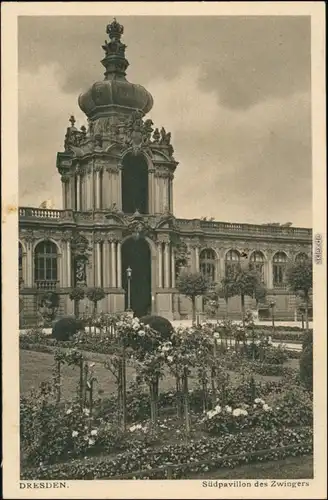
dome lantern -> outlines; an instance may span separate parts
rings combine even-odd
[[[115,20],[107,26],[106,31],[109,37],[109,41],[105,41],[102,47],[105,52],[105,57],[101,62],[105,68],[105,80],[94,83],[89,90],[79,96],[78,103],[80,108],[91,120],[110,115],[114,112],[120,111],[124,112],[141,111],[143,115],[149,112],[153,105],[153,99],[151,95],[143,86],[128,82],[125,76],[129,63],[125,56],[126,45],[121,40],[125,28]]]

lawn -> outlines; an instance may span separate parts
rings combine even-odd
[[[41,382],[50,381],[52,377],[53,363],[53,355],[51,354],[20,349],[20,390],[22,395],[31,392],[32,388],[38,389]],[[116,391],[115,381],[114,377],[109,370],[105,369],[103,365],[108,356],[103,354],[88,352],[88,359],[95,363],[94,372],[97,379],[96,391],[101,391],[105,397]],[[78,381],[78,368],[70,367],[64,365],[62,368],[62,394],[65,399],[71,399],[76,390]],[[161,390],[175,390],[175,379],[168,373],[160,384]],[[267,381],[272,381],[279,380],[281,377],[269,376],[263,376],[254,374],[254,378],[258,380]],[[134,378],[135,372],[133,368],[127,367],[127,380],[131,382]],[[286,365],[294,368],[298,367],[298,359],[290,359]],[[191,378],[190,383],[191,388],[195,387],[196,381]]]

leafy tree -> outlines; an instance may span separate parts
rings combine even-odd
[[[256,304],[258,307],[259,303],[260,303],[265,301],[267,293],[267,290],[263,282],[259,281],[255,287],[254,293],[254,297],[256,301]]]
[[[226,277],[223,277],[217,287],[218,296],[224,299],[226,303],[226,307],[228,308],[228,300],[235,295],[236,295],[235,290],[234,283],[230,276]]]
[[[103,289],[98,287],[93,287],[95,288],[91,288],[87,289],[86,294],[87,298],[93,303],[94,307],[94,314],[96,314],[97,310],[97,303],[104,298],[105,298],[105,293]]]
[[[192,272],[187,270],[181,272],[177,280],[176,286],[179,292],[187,297],[191,299],[192,305],[192,321],[195,325],[196,317],[196,297],[204,295],[208,291],[209,284],[205,277],[201,273],[197,272]]]
[[[311,259],[300,260],[300,261],[291,263],[287,268],[286,277],[287,282],[289,289],[302,299],[304,303],[305,312],[306,330],[310,329],[309,328],[309,319],[308,315],[309,307],[311,299],[311,295],[313,283],[313,274],[312,263]]]
[[[50,291],[46,291],[48,292],[43,293],[40,299],[40,312],[42,317],[45,324],[49,324],[54,320],[58,310],[60,301],[60,297],[58,293]]]
[[[76,287],[72,289],[69,295],[70,300],[74,301],[74,313],[77,318],[79,315],[79,305],[80,301],[84,299],[85,295],[85,290],[81,287]]]
[[[250,269],[248,261],[246,261],[226,277],[221,280],[221,287],[226,298],[234,296],[240,296],[241,301],[242,317],[243,326],[245,326],[245,297],[248,296],[255,298],[257,302],[262,299],[266,292],[264,286],[261,281],[260,275],[254,270]]]

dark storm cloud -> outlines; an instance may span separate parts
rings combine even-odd
[[[294,92],[308,90],[310,85],[310,18],[306,17],[201,17],[135,17],[119,17],[125,28],[124,42],[128,45],[127,54],[131,64],[127,74],[131,80],[138,76],[144,85],[158,75],[165,79],[172,79],[182,67],[196,64],[201,68],[200,83],[202,90],[215,90],[221,103],[229,107],[240,108],[248,107],[269,97],[284,97]],[[105,28],[110,19],[102,17],[75,17],[24,17],[19,20],[19,65],[22,70],[33,71],[45,63],[58,65],[60,81],[63,91],[69,93],[82,91],[96,79],[102,78],[102,67],[99,61],[103,56],[101,45],[106,37]]]

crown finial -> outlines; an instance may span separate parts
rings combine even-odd
[[[113,21],[113,22],[107,25],[106,32],[111,40],[116,40],[116,41],[120,40],[124,32],[124,27],[120,24],[117,21],[115,17]]]
[[[106,69],[105,75],[105,79],[109,79],[118,77],[120,78],[124,78],[126,73],[125,72],[129,64],[125,57],[125,52],[126,46],[121,40],[124,31],[124,27],[114,18],[113,22],[107,25],[106,32],[109,37],[109,43],[106,39],[102,47],[105,52],[105,58],[101,61]]]

